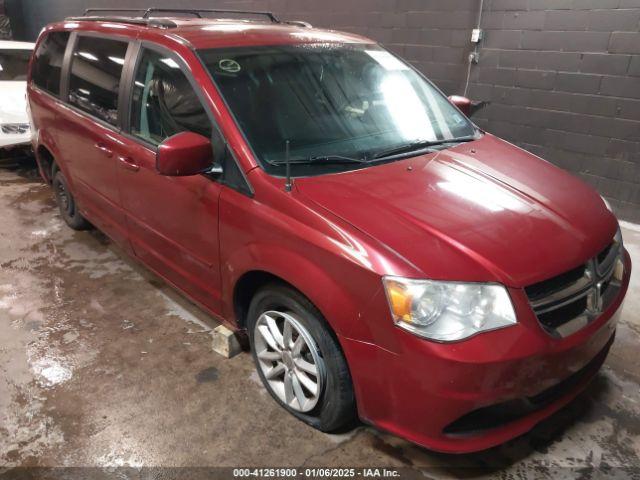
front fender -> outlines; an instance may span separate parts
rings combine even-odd
[[[278,277],[301,292],[318,308],[335,332],[340,336],[352,337],[356,330],[360,330],[357,337],[368,336],[363,330],[367,331],[364,313],[370,301],[376,293],[376,289],[357,289],[347,288],[342,282],[349,281],[331,266],[326,264],[320,265],[301,253],[274,244],[252,243],[236,251],[224,262],[222,268],[223,280],[224,318],[234,318],[233,296],[235,287],[242,276],[251,271],[261,271]]]
[[[254,171],[249,177],[256,193],[252,198],[231,189],[222,189],[219,205],[219,227],[223,315],[230,323],[234,323],[234,289],[239,279],[248,272],[261,271],[276,276],[296,288],[316,306],[339,336],[370,342],[377,327],[370,309],[379,309],[380,305],[372,306],[372,301],[382,290],[381,276],[389,271],[405,274],[410,271],[403,260],[373,239],[339,218],[309,203],[295,190],[287,192],[276,183],[281,181]]]

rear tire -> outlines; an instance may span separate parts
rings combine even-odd
[[[335,336],[320,313],[309,300],[297,291],[284,285],[272,284],[259,290],[252,299],[249,309],[247,322],[252,355],[261,381],[273,398],[294,416],[317,429],[326,432],[333,432],[353,426],[357,417],[355,399],[350,373],[346,361]]]
[[[82,216],[78,210],[74,197],[69,190],[67,181],[62,172],[63,171],[57,170],[53,179],[52,186],[61,216],[69,227],[75,230],[86,230],[92,227],[90,223]]]

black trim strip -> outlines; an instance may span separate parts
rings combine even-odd
[[[69,77],[70,68],[72,55],[75,48],[77,36],[77,32],[73,31],[70,34],[66,47],[60,74],[61,74],[59,95],[59,99],[66,104],[68,103]]]

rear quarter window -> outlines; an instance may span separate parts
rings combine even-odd
[[[65,50],[69,37],[69,32],[52,32],[47,34],[46,38],[41,41],[34,55],[32,71],[32,81],[37,87],[59,97],[61,72]]]
[[[113,125],[117,125],[119,87],[128,44],[126,41],[85,36],[79,36],[72,57],[69,81],[69,102],[84,111],[96,117]]]

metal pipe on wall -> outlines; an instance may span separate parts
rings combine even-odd
[[[469,55],[468,60],[468,65],[466,78],[464,91],[463,95],[467,97],[470,80],[471,68],[473,64],[478,62],[479,57],[479,45],[480,41],[475,43],[473,52]],[[484,0],[480,0],[479,8],[476,26],[477,30],[481,31],[481,24],[483,9]]]

